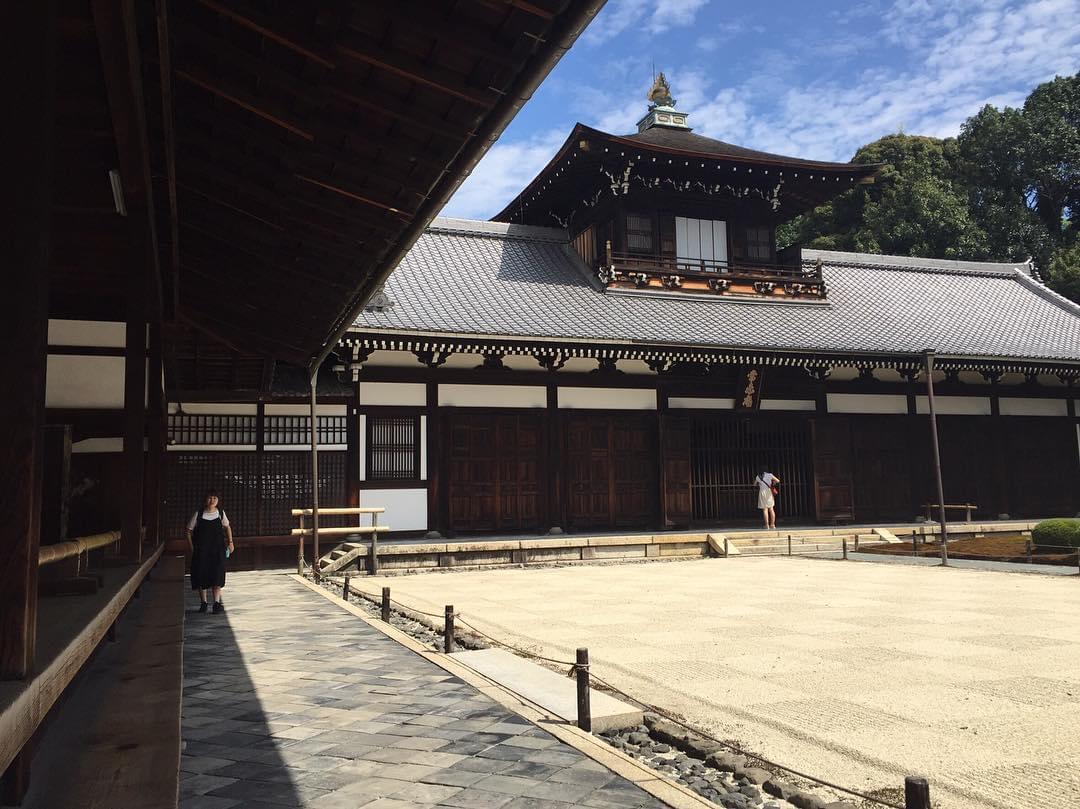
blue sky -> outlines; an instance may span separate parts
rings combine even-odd
[[[1080,0],[871,0],[794,2],[790,0],[610,0],[446,206],[442,215],[486,219],[498,211],[544,166],[577,121],[614,133],[629,133],[646,109],[645,97],[655,69],[666,73],[679,108],[688,111],[695,132],[753,148],[812,159],[847,161],[860,145],[894,132],[942,136],[957,135],[961,123],[985,104],[1018,106],[1039,82],[1080,71]]]

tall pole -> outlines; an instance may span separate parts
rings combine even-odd
[[[941,556],[943,565],[948,565],[946,511],[944,498],[939,443],[933,382],[934,358],[934,352],[927,350],[924,355],[927,378],[927,387],[934,465],[939,512],[939,520],[941,532]]]
[[[318,465],[317,398],[318,367],[316,368],[311,378],[310,421],[312,498],[313,569],[315,578],[319,579],[319,562],[320,558],[319,545],[319,497],[318,486],[319,482]]]

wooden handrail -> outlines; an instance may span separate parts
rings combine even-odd
[[[385,512],[385,508],[379,507],[341,507],[337,508],[318,508],[319,516],[361,515],[362,514],[380,514]],[[291,516],[312,516],[313,512],[312,508],[300,509],[295,508],[291,510]],[[321,534],[323,529],[319,529]]]
[[[390,526],[347,526],[343,527],[330,527],[324,528],[320,527],[319,531],[319,535],[335,536],[353,534],[366,534],[381,533],[390,531]],[[311,528],[293,528],[290,533],[293,536],[310,536],[314,533]]]
[[[88,551],[114,544],[120,540],[121,532],[119,530],[81,537],[54,544],[39,547],[38,565],[42,566],[80,555]]]
[[[612,252],[609,259],[609,266],[628,271],[650,271],[709,277],[715,277],[721,273],[735,275],[772,276],[786,279],[797,278],[817,279],[821,276],[815,268],[806,269],[801,264],[770,264],[747,261],[718,260],[650,254],[640,254],[620,252]]]

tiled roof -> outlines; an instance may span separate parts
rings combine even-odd
[[[644,343],[648,344],[852,353],[914,353],[930,348],[945,356],[1080,361],[1080,308],[1057,295],[1032,278],[1027,265],[952,261],[804,250],[804,260],[822,259],[828,301],[789,302],[740,300],[701,295],[604,291],[570,247],[562,230],[463,220],[436,219],[387,281],[386,291],[394,305],[381,312],[364,312],[356,322],[356,329]]]

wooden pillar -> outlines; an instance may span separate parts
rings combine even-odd
[[[24,679],[33,670],[35,649],[41,478],[42,428],[44,424],[48,305],[48,273],[51,244],[51,208],[53,200],[53,128],[55,113],[56,4],[50,0],[30,3],[11,3],[0,5],[0,28],[8,32],[0,61],[8,124],[0,129],[0,152],[8,156],[4,194],[0,196],[0,228],[7,230],[0,242],[4,292],[0,297],[0,343],[4,348],[8,378],[14,381],[0,398],[0,515],[4,527],[0,533],[0,679]]]
[[[442,492],[443,475],[441,449],[444,439],[438,406],[438,383],[429,381],[426,385],[425,413],[426,417],[426,427],[427,509],[427,525],[429,532],[445,533],[446,525],[444,518],[444,499]]]
[[[130,562],[140,562],[142,553],[143,506],[145,463],[144,443],[146,415],[146,321],[144,313],[147,269],[145,263],[145,250],[140,239],[136,237],[130,260],[128,276],[128,314],[126,324],[126,334],[123,433],[123,499],[121,517],[121,539],[119,545],[121,559]]]
[[[41,502],[41,520],[40,545],[54,544],[67,539],[68,530],[68,515],[67,506],[70,476],[71,440],[71,425],[64,424],[44,426],[42,463],[43,475]]]
[[[0,220],[7,233],[0,241],[0,263],[3,267],[4,294],[0,296],[0,342],[4,352],[4,369],[11,383],[0,398],[0,535],[0,679],[24,678],[32,671],[37,623],[39,525],[41,510],[41,430],[45,414],[45,368],[49,318],[49,270],[53,189],[53,128],[55,93],[56,3],[44,0],[33,3],[6,3],[0,6],[0,26],[12,34],[6,40],[0,61],[9,124],[0,128],[0,151],[12,158],[5,171]]]
[[[164,477],[167,406],[164,393],[162,372],[163,368],[162,338],[160,322],[153,322],[149,329],[149,359],[147,385],[148,399],[147,434],[148,452],[146,458],[146,483],[145,510],[146,542],[152,549],[160,542],[161,523],[162,483]]]
[[[265,519],[263,499],[265,467],[265,425],[266,421],[265,410],[265,403],[261,401],[256,404],[255,445],[256,461],[255,465],[257,482],[255,496],[255,532],[257,536],[264,536]]]
[[[1005,432],[1005,423],[1000,414],[999,385],[1000,373],[984,373],[984,377],[991,383],[990,405],[991,405],[989,448],[992,455],[993,470],[994,518],[999,513],[1011,513],[1008,467],[1008,444]]]
[[[546,391],[547,453],[548,519],[549,527],[559,527],[566,530],[563,493],[562,446],[562,424],[558,402],[558,389],[556,384],[548,384]]]
[[[345,484],[346,492],[346,506],[351,507],[358,507],[360,503],[360,437],[358,408],[356,404],[359,382],[354,387],[354,399],[346,404],[347,421],[346,426]]]

